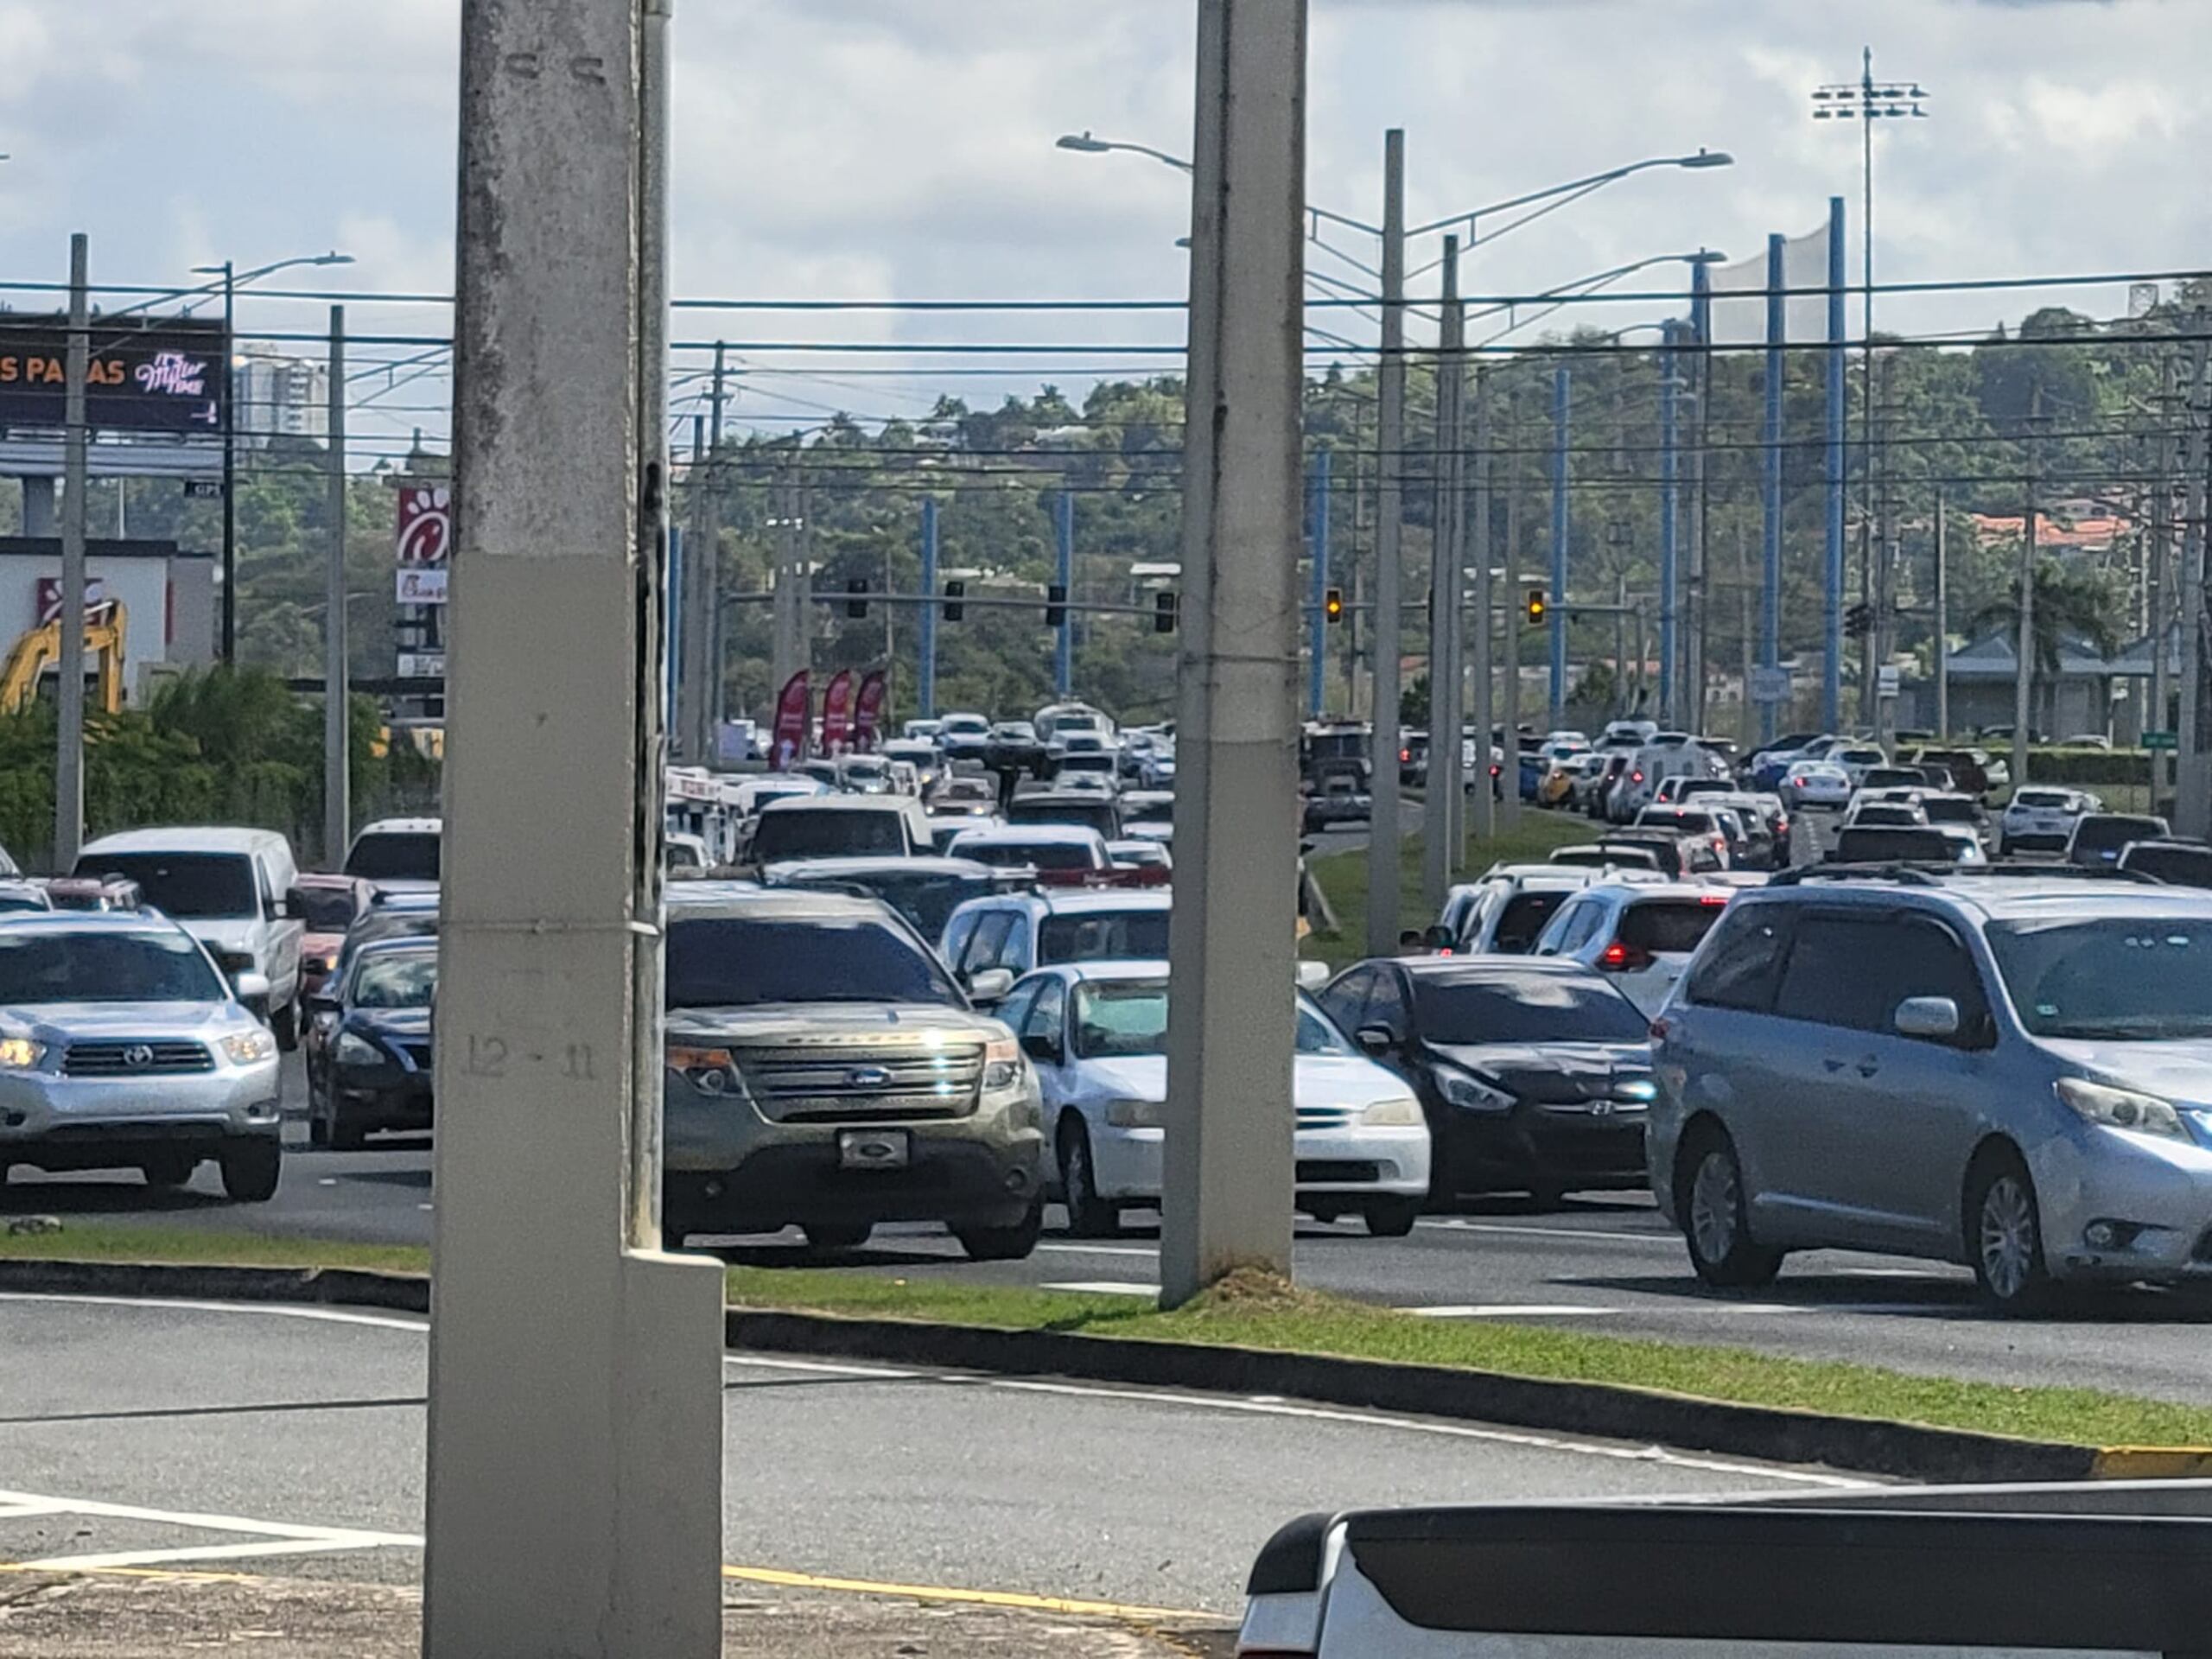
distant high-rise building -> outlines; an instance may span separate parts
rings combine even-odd
[[[327,433],[328,365],[319,359],[283,355],[264,346],[248,344],[242,346],[233,365],[233,395],[236,400],[236,428],[242,446],[264,448],[272,438],[281,435],[321,442]]]

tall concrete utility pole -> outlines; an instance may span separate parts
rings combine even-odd
[[[1385,134],[1381,340],[1377,377],[1377,480],[1372,658],[1371,799],[1366,950],[1370,956],[1395,955],[1399,931],[1401,818],[1400,801],[1402,488],[1405,442],[1404,270],[1405,260],[1404,133],[1394,128]]]
[[[1235,1267],[1254,1266],[1290,1274],[1294,1169],[1290,1098],[1297,838],[1299,618],[1306,30],[1306,0],[1256,6],[1234,0],[1199,0],[1183,509],[1177,855],[1185,877],[1172,921],[1161,1279],[1163,1304],[1179,1306]]]
[[[1473,488],[1469,498],[1461,543],[1471,556],[1473,577],[1471,722],[1475,732],[1476,770],[1471,816],[1472,834],[1485,841],[1497,834],[1497,807],[1487,777],[1494,715],[1494,642],[1496,626],[1495,584],[1491,577],[1491,471],[1487,374],[1479,365],[1474,370],[1472,435]]]
[[[330,308],[326,454],[328,527],[326,552],[326,616],[324,635],[324,855],[327,865],[336,869],[346,853],[350,839],[350,750],[346,542],[346,478],[345,310],[341,305]]]
[[[64,486],[61,526],[61,577],[59,621],[57,753],[54,868],[65,874],[73,868],[84,838],[85,694],[84,659],[88,505],[86,387],[90,360],[87,237],[79,232],[71,238],[69,332],[66,346]]]
[[[1945,492],[1939,484],[1934,495],[1933,570],[1935,622],[1934,632],[1934,661],[1936,682],[1936,734],[1939,740],[1948,739],[1949,732],[1949,687],[1950,661],[1947,505]]]
[[[727,607],[723,588],[723,571],[719,552],[721,472],[720,458],[726,397],[726,345],[716,341],[711,384],[709,441],[709,532],[705,543],[709,602],[708,666],[709,670],[708,726],[711,755],[719,759],[719,736],[727,712]]]
[[[2184,423],[2186,439],[2183,550],[2179,586],[2181,651],[2177,741],[2176,831],[2201,837],[2212,831],[2212,771],[2204,751],[2207,735],[2205,669],[2207,516],[2212,509],[2212,384],[2208,384],[2207,314],[2201,309],[2192,314],[2190,333],[2196,335]]]
[[[448,1108],[436,1144],[423,1642],[426,1659],[625,1659],[642,1654],[700,1659],[720,1652],[721,1275],[715,1264],[659,1254],[662,597],[665,529],[665,0],[463,0],[454,431],[459,546],[453,562],[437,1091]]]
[[[1518,829],[1521,820],[1518,733],[1521,700],[1524,572],[1521,556],[1521,442],[1516,399],[1508,393],[1504,425],[1508,433],[1504,512],[1504,548],[1501,560],[1505,589],[1502,607],[1503,674],[1502,677],[1500,807],[1499,829],[1509,831]]]
[[[1568,613],[1567,596],[1569,570],[1571,459],[1570,448],[1571,370],[1562,364],[1554,369],[1552,413],[1552,495],[1549,542],[1548,682],[1549,689],[1548,725],[1551,729],[1562,728],[1569,689],[1567,682]]]
[[[1440,912],[1459,861],[1461,794],[1461,578],[1465,555],[1463,480],[1464,308],[1459,297],[1459,238],[1445,238],[1442,272],[1442,308],[1437,366],[1435,470],[1429,652],[1430,715],[1427,780],[1424,803],[1424,904],[1430,912]]]
[[[713,625],[718,594],[716,575],[717,506],[709,481],[712,462],[705,420],[695,420],[688,485],[690,515],[674,612],[677,635],[677,717],[672,747],[677,756],[690,765],[706,765],[713,758],[711,689],[715,675],[713,661]]]
[[[2032,689],[2035,662],[2034,640],[2034,603],[2040,487],[2040,448],[2037,437],[2031,436],[2031,461],[2026,488],[2022,556],[2019,572],[2016,643],[2015,724],[2012,745],[2011,773],[2014,790],[2029,783],[2029,750],[2032,723]],[[2036,421],[2040,419],[2039,387],[2034,400]]]
[[[772,677],[771,697],[777,696],[793,674],[806,664],[804,610],[809,575],[804,569],[804,499],[795,466],[784,468],[778,482],[777,555],[772,581]]]
[[[1710,436],[1713,386],[1710,258],[1700,257],[1692,263],[1692,318],[1689,338],[1694,352],[1692,381],[1691,439],[1688,455],[1691,529],[1689,533],[1682,675],[1686,694],[1687,728],[1700,734],[1707,730],[1708,658],[1712,629],[1709,613]]]
[[[1786,322],[1785,238],[1771,233],[1768,238],[1765,345],[1764,361],[1764,432],[1762,489],[1763,559],[1760,608],[1760,664],[1771,672],[1779,667],[1783,494],[1783,441]],[[1769,699],[1760,705],[1759,732],[1761,741],[1771,741],[1777,734],[1777,707]]]
[[[939,613],[938,599],[939,551],[938,507],[935,497],[925,497],[921,504],[920,590],[924,597],[918,620],[918,702],[920,718],[935,718],[938,633]]]
[[[2177,359],[2169,353],[2164,365],[2158,419],[2161,429],[2151,504],[2151,541],[2146,582],[2146,634],[2152,645],[2149,703],[2143,723],[2144,730],[2167,730],[2171,682],[2168,657],[2168,642],[2171,631],[2174,521],[2171,481],[2177,455],[2171,425],[2178,398]],[[2154,795],[2162,793],[2168,769],[2164,756],[2153,754]]]

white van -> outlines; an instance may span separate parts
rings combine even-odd
[[[342,873],[370,880],[380,888],[436,887],[441,876],[442,819],[432,817],[383,819],[372,822],[358,832],[346,855]]]
[[[145,902],[174,918],[218,957],[227,971],[258,973],[270,985],[265,1015],[280,1046],[289,1051],[297,1046],[303,908],[296,890],[297,868],[287,837],[266,830],[211,826],[181,826],[132,830],[99,838],[83,848],[72,873],[79,877],[119,876],[137,883]]]

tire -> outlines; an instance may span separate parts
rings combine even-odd
[[[225,1147],[218,1160],[226,1195],[236,1203],[264,1203],[274,1197],[281,1179],[282,1148],[278,1140],[272,1138],[234,1141]]]
[[[1008,1226],[983,1226],[956,1227],[952,1231],[970,1261],[984,1262],[1023,1260],[1033,1255],[1042,1230],[1042,1200],[1033,1205],[1020,1221]]]
[[[1533,1185],[1529,1189],[1529,1199],[1530,1210],[1540,1212],[1554,1211],[1561,1207],[1566,1193],[1566,1188],[1554,1183],[1544,1183]]]
[[[1755,1288],[1770,1283],[1779,1272],[1783,1253],[1758,1245],[1751,1236],[1740,1166],[1732,1142],[1724,1133],[1713,1128],[1686,1147],[1682,1157],[1678,1212],[1693,1266],[1701,1281],[1716,1288]]]
[[[819,1252],[854,1250],[866,1244],[872,1234],[872,1224],[866,1223],[849,1224],[817,1224],[804,1225],[802,1229],[810,1249]]]
[[[310,1149],[328,1150],[331,1144],[330,1127],[311,1089],[306,1122]]]
[[[300,1039],[299,1005],[296,993],[294,1000],[280,1009],[271,1009],[270,1026],[278,1049],[287,1053],[298,1049]]]
[[[1985,1155],[1969,1173],[1966,1193],[1966,1249],[1983,1299],[1995,1310],[2014,1317],[2046,1312],[2054,1300],[2055,1287],[2044,1256],[2038,1202],[2031,1177],[2018,1154],[2008,1149]]]
[[[1368,1232],[1374,1236],[1395,1238],[1407,1236],[1411,1233],[1422,1207],[1419,1200],[1408,1198],[1387,1198],[1370,1200],[1363,1208],[1363,1217]]]
[[[1058,1158],[1063,1199],[1069,1217],[1069,1231],[1071,1236],[1094,1238],[1114,1236],[1120,1231],[1119,1207],[1102,1198],[1097,1191],[1093,1160],[1086,1128],[1077,1118],[1065,1119],[1058,1136]]]
[[[168,1190],[181,1188],[190,1181],[200,1160],[188,1154],[172,1153],[149,1159],[139,1166],[148,1187]]]
[[[346,1118],[338,1103],[333,1100],[327,1109],[327,1144],[330,1150],[347,1152],[361,1151],[365,1146],[367,1132],[364,1127]]]

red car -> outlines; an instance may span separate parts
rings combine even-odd
[[[341,874],[303,873],[297,877],[296,888],[305,906],[305,931],[302,947],[301,982],[302,997],[318,992],[328,977],[352,923],[369,908],[375,888],[365,879]]]

